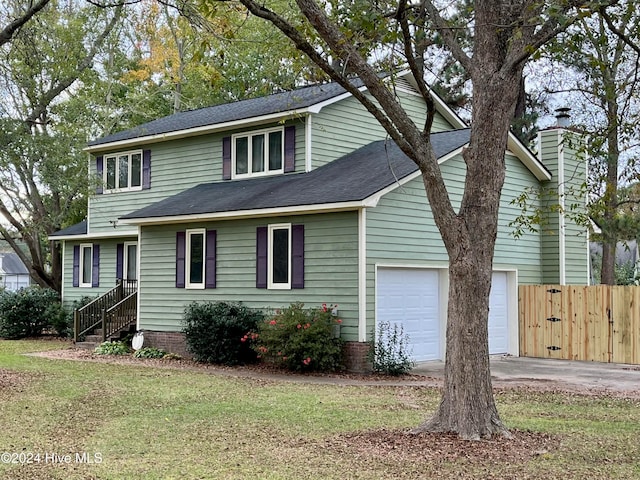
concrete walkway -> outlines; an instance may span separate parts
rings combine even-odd
[[[546,381],[586,388],[604,389],[623,392],[640,391],[640,366],[604,363],[532,358],[505,356],[492,356],[490,360],[492,378],[498,381]],[[412,373],[438,378],[443,377],[444,363],[439,361],[419,363]]]

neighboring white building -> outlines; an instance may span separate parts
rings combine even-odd
[[[28,287],[30,284],[30,277],[28,269],[15,253],[4,253],[0,252],[0,289],[5,289],[9,291],[16,291],[22,288]]]

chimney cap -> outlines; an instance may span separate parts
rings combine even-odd
[[[567,107],[563,107],[555,109],[556,115],[557,127],[568,127],[570,122],[569,121],[571,117],[570,114],[571,108]]]

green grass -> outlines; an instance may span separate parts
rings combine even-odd
[[[411,437],[398,434],[421,422],[435,409],[440,395],[435,389],[408,387],[320,385],[238,378],[193,371],[47,359],[20,354],[61,347],[54,342],[0,341],[0,453],[41,453],[40,462],[24,465],[0,463],[0,479],[297,479],[496,478],[582,478],[587,479],[640,478],[640,402],[636,400],[516,390],[498,393],[497,399],[502,418],[511,428],[549,434],[550,444],[536,455],[524,453],[514,440],[467,447],[464,454],[448,450],[432,437]],[[76,452],[101,463],[75,462]],[[64,455],[71,455],[71,464],[58,463]],[[474,454],[477,449],[489,449],[488,453]],[[445,449],[433,455],[431,448]]]

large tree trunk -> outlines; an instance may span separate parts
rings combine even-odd
[[[497,434],[508,435],[507,430],[500,420],[494,400],[489,365],[488,330],[489,301],[495,244],[497,236],[500,196],[505,176],[505,151],[507,144],[508,126],[513,114],[517,93],[521,71],[510,72],[506,78],[490,80],[486,78],[476,79],[473,95],[473,127],[469,146],[463,155],[467,166],[465,189],[459,212],[452,225],[439,225],[449,256],[449,286],[444,387],[441,403],[435,415],[413,431],[456,432],[461,438],[476,440]],[[480,75],[491,75],[489,69]]]
[[[492,386],[489,368],[488,343],[488,293],[490,289],[491,268],[478,265],[472,251],[467,256],[451,262],[449,275],[450,281],[446,346],[445,377],[442,399],[438,410],[432,418],[414,430],[414,432],[455,432],[463,438],[473,440],[490,437],[496,434],[506,434],[506,430],[499,417],[493,397]],[[480,275],[475,274],[473,264],[484,272]],[[476,292],[475,296],[468,293]]]

